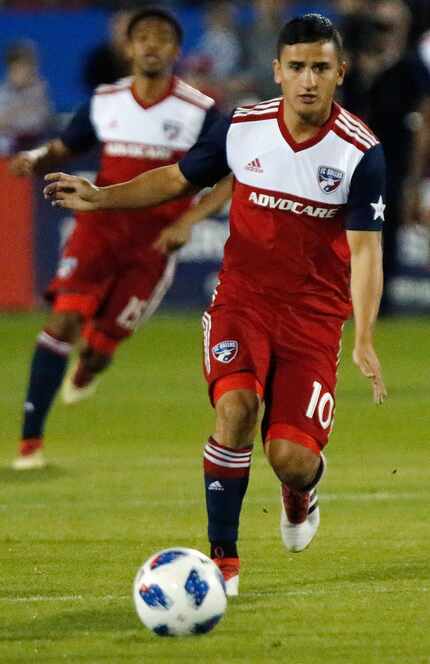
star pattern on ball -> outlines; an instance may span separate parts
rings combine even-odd
[[[371,206],[374,210],[374,215],[373,220],[375,221],[380,218],[383,222],[385,220],[384,213],[386,206],[383,201],[382,196],[381,194],[379,198],[379,199],[376,203],[372,203],[370,204]]]

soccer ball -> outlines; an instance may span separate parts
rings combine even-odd
[[[213,629],[223,616],[227,603],[224,579],[219,569],[211,559],[197,550],[177,547],[161,551],[151,556],[139,570],[135,578],[133,588],[133,599],[138,616],[145,626],[159,636],[175,636],[207,633]]]

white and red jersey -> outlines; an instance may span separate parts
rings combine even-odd
[[[234,190],[230,216],[230,236],[226,245],[217,300],[257,293],[278,303],[292,304],[319,312],[344,317],[350,315],[350,254],[345,230],[380,230],[384,215],[384,157],[378,140],[365,124],[337,104],[333,105],[330,118],[312,139],[297,145],[284,122],[284,100],[279,98],[247,107],[237,108],[229,121],[220,122],[180,162],[181,171],[189,181],[198,185],[211,184],[232,170],[235,178]]]
[[[144,104],[137,94],[133,77],[123,79],[112,85],[99,86],[89,102],[80,108],[61,136],[62,141],[72,152],[79,153],[98,143],[101,148],[100,167],[95,181],[102,186],[124,182],[148,170],[176,163],[220,117],[213,100],[176,77],[172,77],[170,86],[165,95],[152,104]],[[150,242],[156,237],[163,226],[173,223],[190,204],[190,198],[164,204],[155,208],[137,211],[123,211],[92,213],[91,220],[101,219],[105,223],[108,215],[110,223],[126,225],[130,221],[135,226],[134,231],[143,240]],[[79,215],[79,219],[90,219],[87,215]],[[143,220],[144,223],[135,224],[135,220]]]

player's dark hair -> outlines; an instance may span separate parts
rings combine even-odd
[[[284,25],[279,35],[277,47],[278,60],[284,46],[300,43],[329,42],[333,42],[336,48],[339,58],[342,58],[343,52],[343,41],[339,32],[332,22],[326,17],[316,13],[309,13],[291,20]]]
[[[163,20],[170,24],[174,30],[177,38],[178,44],[181,45],[183,40],[183,28],[175,16],[169,11],[159,7],[148,7],[135,13],[132,17],[128,25],[127,34],[128,39],[131,39],[134,30],[138,23],[144,20],[154,18]]]
[[[30,62],[36,65],[37,59],[37,55],[34,43],[29,40],[21,40],[10,44],[6,51],[4,58],[7,65],[9,66],[17,62],[23,62],[21,61]]]

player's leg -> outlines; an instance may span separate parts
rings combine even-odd
[[[279,326],[279,334],[275,347],[276,361],[266,393],[266,411],[263,426],[263,435],[267,457],[281,483],[282,496],[281,532],[284,543],[289,550],[300,551],[310,544],[319,527],[320,515],[316,491],[316,487],[323,474],[325,461],[322,450],[327,443],[334,417],[336,376],[342,327],[342,320],[307,314],[295,314],[291,310]]]
[[[240,565],[237,545],[240,515],[243,501],[248,485],[253,444],[265,377],[268,369],[270,351],[264,333],[256,326],[255,315],[249,312],[230,310],[226,307],[218,307],[205,314],[203,319],[205,354],[205,372],[210,388],[211,399],[216,411],[215,433],[209,438],[204,450],[204,477],[208,524],[208,534],[211,550],[211,556],[219,566],[226,580],[227,592],[230,596],[238,594],[239,572]]]
[[[299,433],[280,432],[276,434],[274,429],[269,430],[266,440],[265,449],[267,457],[275,473],[281,482],[281,533],[282,539],[287,549],[294,552],[302,551],[310,544],[317,532],[320,522],[320,513],[316,488],[323,474],[325,466],[324,456],[316,450],[310,450],[297,441],[301,437]],[[286,438],[271,438],[270,435],[279,436]],[[290,441],[286,437],[290,435]]]
[[[62,388],[62,400],[68,404],[75,403],[92,395],[96,389],[99,375],[110,366],[118,345],[127,338],[152,315],[161,302],[173,279],[175,268],[175,258],[156,257],[157,264],[149,266],[147,262],[133,266],[122,272],[108,292],[96,315],[83,326],[78,360],[68,374]]]
[[[23,470],[42,465],[40,452],[43,444],[43,436],[46,419],[56,394],[62,381],[70,352],[79,335],[82,321],[92,315],[109,285],[112,266],[109,260],[108,245],[95,229],[78,223],[65,248],[55,277],[48,288],[48,297],[53,303],[52,313],[45,327],[39,335],[31,364],[30,375],[24,409],[24,418],[19,456],[13,465],[16,469]]]
[[[102,321],[99,325],[97,319],[89,319],[82,328],[78,351],[78,358],[71,366],[63,382],[61,389],[61,396],[64,403],[68,405],[74,404],[90,397],[96,392],[98,385],[98,377],[111,363],[115,350],[123,337],[116,338],[109,327],[105,329]]]
[[[43,445],[43,436],[46,419],[55,396],[63,379],[70,352],[79,335],[82,318],[79,312],[58,312],[54,310],[51,314],[43,330],[39,333],[31,362],[29,381],[25,398],[21,441],[19,455],[12,464],[17,471],[45,466],[45,462],[42,451]]]

